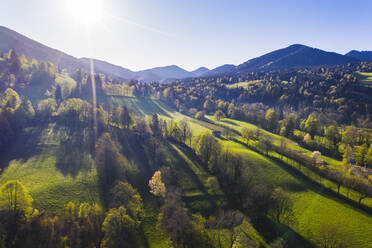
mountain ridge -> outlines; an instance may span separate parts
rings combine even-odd
[[[161,82],[169,82],[176,79],[213,76],[219,74],[239,72],[249,72],[259,70],[263,70],[282,69],[343,64],[359,61],[372,61],[372,52],[368,51],[359,51],[353,50],[344,55],[333,52],[330,52],[300,44],[294,44],[284,48],[278,49],[255,58],[250,59],[236,66],[231,64],[225,64],[217,67],[211,70],[205,67],[200,67],[192,71],[188,71],[176,65],[156,67],[138,71],[133,71],[127,68],[101,60],[92,58],[78,58],[42,44],[6,27],[0,26],[0,50],[7,52],[11,49],[15,49],[18,53],[23,54],[27,57],[36,59],[40,61],[51,62],[71,71],[80,68],[90,71],[90,60],[93,60],[95,71],[126,80],[138,80],[146,82],[156,81]]]

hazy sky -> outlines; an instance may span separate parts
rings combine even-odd
[[[0,24],[23,34],[44,44],[77,57],[92,57],[105,60],[133,70],[175,64],[189,70],[202,66],[212,68],[227,63],[238,64],[267,52],[293,44],[299,43],[335,52],[345,53],[352,49],[363,50],[372,50],[372,1],[312,0],[288,0],[284,1],[274,0],[182,0],[74,0],[75,11],[71,9],[71,0],[0,0]],[[86,8],[82,7],[86,2],[91,3]],[[77,18],[77,12],[81,12],[81,18]],[[92,15],[98,16],[93,22]],[[89,15],[85,9],[90,10]]]

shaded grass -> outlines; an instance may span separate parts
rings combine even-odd
[[[0,177],[0,186],[10,180],[20,180],[30,192],[35,201],[35,207],[41,209],[46,209],[54,213],[61,209],[70,201],[91,202],[100,203],[97,174],[92,159],[83,170],[76,171],[75,175],[65,174],[57,167],[57,152],[59,149],[59,141],[64,133],[53,124],[41,131],[36,128],[29,128],[25,130],[25,134],[20,136],[10,152],[11,156],[2,161],[2,165],[6,167]],[[31,154],[21,154],[24,147],[33,147]],[[39,135],[32,138],[34,139],[24,139],[29,133],[33,135]],[[18,151],[19,157],[15,157]]]

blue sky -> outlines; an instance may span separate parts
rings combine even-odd
[[[352,49],[363,50],[372,50],[372,1],[314,0],[282,0],[182,0],[93,0],[100,1],[99,22],[86,25],[72,13],[65,0],[0,0],[0,25],[6,26],[42,43],[77,57],[92,57],[108,61],[133,70],[175,64],[189,70],[204,66],[211,68],[227,63],[238,64],[263,54],[295,43],[299,43],[335,52],[345,53]],[[82,4],[76,4],[81,12]],[[88,0],[73,0],[84,3]]]

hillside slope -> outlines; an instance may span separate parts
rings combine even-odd
[[[318,49],[299,44],[295,44],[288,47],[274,51],[259,57],[250,60],[238,66],[237,69],[239,71],[252,71],[259,70],[282,69],[305,67],[317,66],[324,65],[332,65],[343,64],[351,62],[358,61],[356,59],[332,52],[328,52]]]

